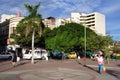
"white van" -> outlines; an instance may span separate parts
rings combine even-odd
[[[46,50],[36,49],[35,48],[33,55],[34,59],[42,59],[44,56],[45,60],[48,60],[47,53],[47,51]],[[32,50],[26,50],[25,54],[24,52],[23,55],[23,59],[31,59],[32,57]]]

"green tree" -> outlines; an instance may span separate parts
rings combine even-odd
[[[77,46],[78,49],[78,47],[82,49],[84,49],[84,39],[85,41],[84,34],[84,26],[81,25],[76,23],[67,23],[69,24],[61,25],[60,27],[53,29],[50,33],[50,34],[45,35],[45,39],[46,47],[48,48],[61,50],[68,51],[74,50]],[[88,36],[86,37],[90,37],[90,35],[95,35],[95,32],[94,32],[88,28],[87,29],[87,34]]]
[[[87,49],[88,49],[94,52],[94,51],[101,50],[105,50],[107,48],[109,48],[107,47],[113,43],[113,41],[111,36],[106,36],[94,35],[95,36],[92,35],[91,37],[87,38]]]
[[[116,45],[114,41],[114,47],[112,47],[112,50],[116,53],[120,53],[120,44],[118,44]]]
[[[38,33],[40,37],[42,33],[42,28],[41,24],[42,20],[41,15],[37,14],[37,11],[40,5],[40,2],[38,5],[32,6],[28,4],[24,4],[25,8],[29,11],[29,14],[26,18],[25,16],[26,29],[25,28],[26,34],[26,38],[30,32],[32,32],[32,56],[33,55],[33,54],[34,52],[33,53],[34,49],[34,37],[36,30]],[[31,62],[32,63],[34,63],[34,56],[33,56],[32,57]]]
[[[42,16],[41,15],[37,13],[37,11],[40,5],[40,3],[36,4],[38,5],[33,6],[28,4],[24,4],[25,8],[28,10],[29,14],[29,15],[24,18],[18,25],[17,30],[17,34],[21,34],[16,38],[21,40],[18,40],[19,43],[24,43],[24,45],[26,45],[30,46],[29,43],[31,40],[31,35],[32,37],[32,54],[34,50],[34,36],[37,43],[38,42],[40,37],[41,37],[42,33],[43,25],[42,20]],[[31,63],[34,63],[34,59],[32,55]],[[23,38],[24,36],[24,39],[19,39],[22,38]],[[38,34],[37,35],[37,36],[34,35]]]
[[[17,26],[16,30],[17,32],[16,36],[14,36],[15,40],[17,43],[18,44],[23,47],[31,47],[32,38],[31,37],[32,33],[32,29],[30,32],[27,36],[26,38],[26,30],[25,32],[26,27],[26,23],[24,21],[26,20],[24,19],[22,20],[21,20]],[[44,44],[42,35],[41,38],[37,31],[35,31],[35,47],[42,47],[40,46],[45,47],[43,46]],[[42,29],[44,28],[43,25],[44,26],[42,22]]]
[[[84,26],[81,25],[76,23],[69,23],[65,25],[62,25],[59,27],[52,30],[48,30],[47,32],[47,29],[45,34],[44,32],[45,42],[46,48],[49,48],[54,50],[55,49],[66,51],[68,52],[72,50],[77,50],[77,51],[79,50],[84,51],[85,43],[84,30]],[[106,48],[112,43],[112,39],[111,36],[102,36],[98,35],[92,30],[88,28],[86,28],[86,50],[91,50],[93,52],[99,50],[99,49],[102,50]]]

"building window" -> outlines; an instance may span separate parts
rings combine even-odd
[[[87,17],[91,17],[96,15],[94,14],[90,14],[92,15],[88,15]]]

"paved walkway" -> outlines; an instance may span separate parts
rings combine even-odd
[[[10,61],[2,62],[0,64],[0,80],[120,80],[120,66],[119,61],[116,63],[112,62],[111,64],[106,64],[107,70],[107,72],[100,74],[97,71],[97,66],[95,61],[87,60],[86,62],[86,66],[83,66],[84,62],[80,60],[63,60],[65,61],[57,60],[41,61],[35,60],[35,64],[31,64],[29,60],[24,60],[20,62],[19,62],[17,66],[16,67],[12,67]]]

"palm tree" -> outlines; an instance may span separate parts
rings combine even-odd
[[[39,35],[41,38],[42,30],[42,16],[39,14],[37,14],[37,11],[40,5],[40,2],[38,5],[32,6],[28,4],[24,4],[25,8],[28,10],[29,14],[28,16],[24,18],[26,26],[26,30],[25,28],[26,34],[25,33],[26,37],[28,36],[31,31],[32,33],[32,56],[31,63],[34,64],[34,54],[33,56],[34,50],[34,36],[36,31]]]

